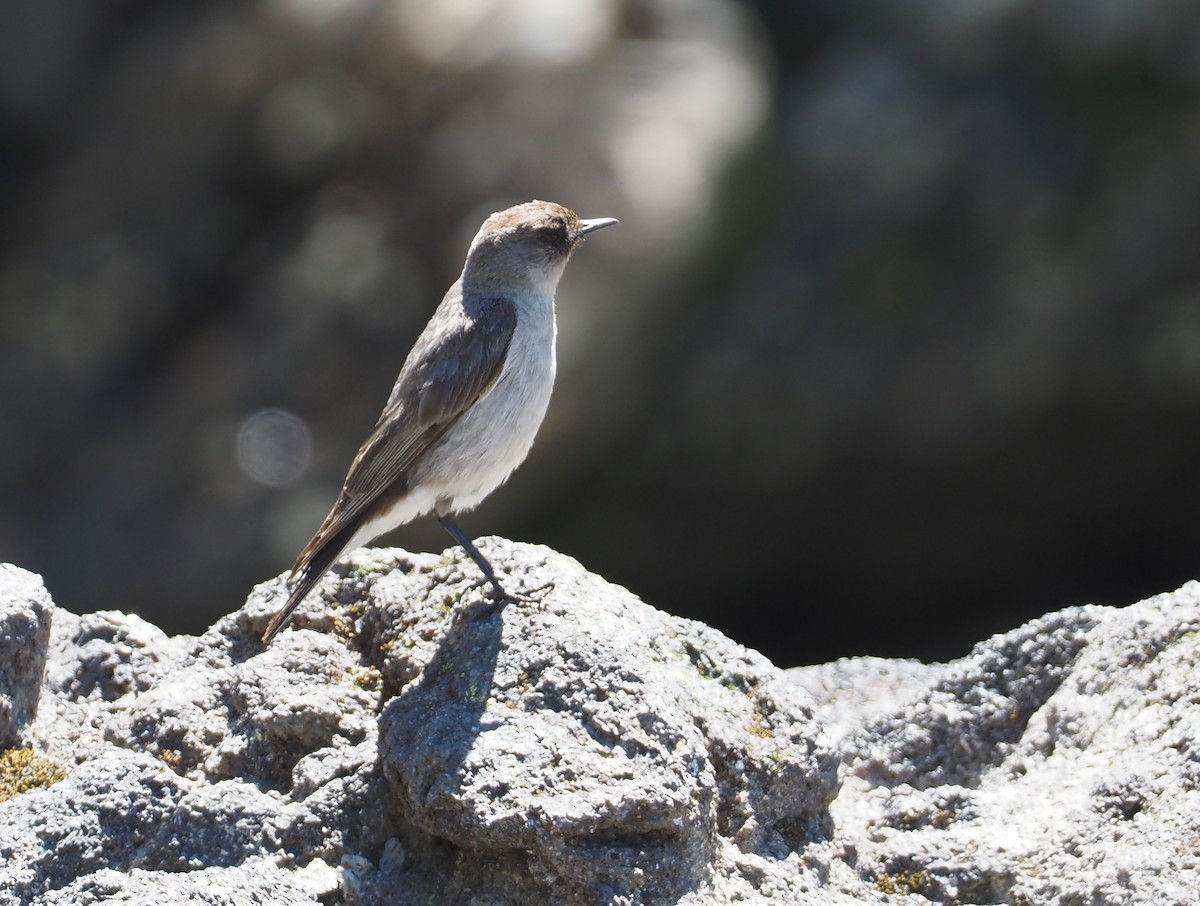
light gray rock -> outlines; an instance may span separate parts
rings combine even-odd
[[[336,871],[320,862],[311,863],[317,868],[299,872],[285,871],[266,859],[228,868],[215,867],[186,872],[133,870],[126,872],[104,869],[85,876],[38,899],[37,906],[100,906],[106,904],[153,903],[162,904],[194,903],[215,906],[320,906],[322,896],[337,888]]]
[[[0,564],[0,749],[13,744],[20,732],[32,717],[37,706],[49,640],[53,604],[39,576],[8,564]]]
[[[557,554],[543,553],[519,572],[518,587],[554,586],[537,600],[476,621],[465,612],[448,627],[437,606],[412,607],[442,589],[414,579],[388,585],[389,598],[405,602],[385,638],[384,679],[421,676],[390,701],[381,719],[381,756],[400,816],[433,837],[457,847],[451,903],[502,873],[521,902],[535,902],[553,892],[564,902],[669,902],[709,880],[713,858],[722,841],[777,858],[828,834],[828,805],[838,789],[836,756],[812,716],[811,700],[763,658],[700,624],[665,615]]]
[[[1074,904],[1171,904],[1199,902],[1200,778],[1200,582],[1125,608],[1087,607],[1064,610],[980,644],[970,656],[932,671],[927,688],[913,692],[886,716],[871,718],[844,739],[845,786],[830,812],[858,870],[881,889],[915,893],[939,903]],[[877,677],[876,665],[866,664],[865,678]]]
[[[462,555],[412,556],[396,551],[364,551],[342,564],[274,645],[264,651],[256,638],[281,599],[281,579],[257,587],[244,608],[197,638],[170,639],[140,619],[113,613],[58,616],[45,672],[42,708],[20,741],[69,768],[67,780],[0,802],[0,904],[114,898],[150,904],[168,875],[173,902],[226,902],[206,889],[245,885],[247,902],[428,903],[717,903],[732,871],[739,890],[770,884],[771,866],[781,866],[780,891],[818,883],[812,870],[799,871],[797,850],[829,836],[828,807],[838,789],[838,757],[812,716],[812,699],[768,662],[702,625],[662,614],[550,550],[489,540],[484,547],[495,562],[509,564],[508,586],[528,590],[529,600],[489,614],[485,590]]]
[[[939,664],[926,664],[912,659],[889,659],[877,657],[840,658],[827,664],[789,670],[789,678],[807,690],[816,700],[816,716],[830,735],[839,740],[865,723],[893,711],[912,697],[926,690],[946,666]]]
[[[1127,608],[1070,608],[984,642],[965,658],[940,666],[865,658],[785,672],[701,624],[665,615],[546,548],[486,539],[484,549],[526,599],[495,611],[462,554],[412,555],[393,550],[363,551],[343,562],[269,649],[256,636],[282,599],[282,578],[258,586],[244,606],[197,638],[170,638],[136,617],[111,612],[76,616],[54,608],[36,714],[24,679],[24,723],[12,723],[15,742],[65,767],[65,780],[18,783],[0,804],[0,905],[85,903],[332,904],[599,904],[659,906],[914,904],[1169,904],[1200,900],[1200,681],[1200,583]],[[0,643],[18,651],[22,632],[49,625],[50,603],[35,576],[0,569],[0,614],[33,614]]]

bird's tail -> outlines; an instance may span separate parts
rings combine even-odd
[[[293,571],[289,582],[291,590],[285,604],[273,618],[262,635],[263,645],[268,644],[283,627],[294,611],[348,547],[353,534],[352,527],[348,526],[341,531],[324,539],[318,534],[301,555]]]

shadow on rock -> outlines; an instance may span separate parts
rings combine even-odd
[[[828,829],[827,806],[837,790],[837,759],[822,739],[807,702],[769,662],[702,625],[666,616],[551,551],[491,540],[489,558],[518,565],[524,587],[554,586],[539,602],[516,604],[475,623],[464,608],[441,635],[422,673],[385,706],[380,725],[381,766],[393,793],[396,823],[414,830],[405,841],[409,864],[395,882],[415,903],[429,897],[448,902],[473,890],[501,890],[515,902],[670,903],[707,885],[723,846],[780,859]],[[413,676],[410,648],[433,633],[413,625],[389,643],[383,674]]]

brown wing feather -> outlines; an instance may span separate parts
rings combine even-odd
[[[455,317],[435,317],[429,327],[438,326],[438,331],[426,330],[411,353],[389,402],[373,431],[354,458],[338,500],[313,540],[297,562],[298,569],[322,537],[331,537],[384,497],[392,498],[407,491],[407,480],[412,467],[500,377],[515,327],[515,310],[510,302],[491,300],[485,311],[475,312],[473,318],[459,306]],[[434,342],[422,342],[431,331]]]
[[[285,607],[275,616],[263,637],[268,641],[347,546],[359,526],[383,503],[393,501],[407,492],[411,468],[498,379],[501,374],[516,325],[516,309],[509,300],[489,299],[470,307],[463,303],[457,283],[446,296],[410,353],[385,408],[374,429],[353,460],[336,503],[291,570],[294,584]]]

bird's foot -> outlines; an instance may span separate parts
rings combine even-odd
[[[531,589],[524,589],[514,592],[507,591],[494,577],[481,579],[477,585],[490,585],[490,601],[475,613],[472,621],[481,621],[489,618],[510,602],[528,604],[541,602],[547,593],[555,587],[555,583],[550,581]]]
[[[541,602],[549,591],[554,590],[555,582],[551,580],[533,588],[524,589],[514,592],[507,592],[499,587],[498,583],[494,585],[493,590],[498,595],[511,601],[528,604]]]

